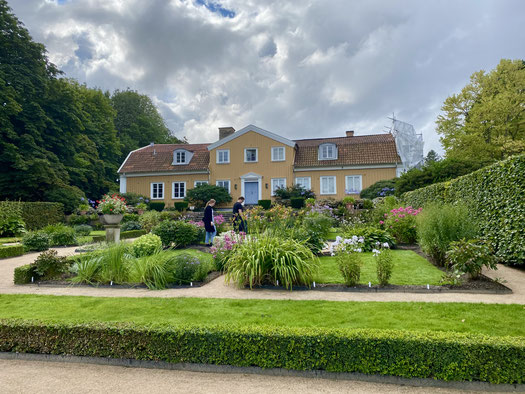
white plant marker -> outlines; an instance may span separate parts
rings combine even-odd
[[[279,281],[277,279],[277,286],[279,286]]]
[[[371,286],[371,282],[369,282],[368,286],[369,284],[369,289]]]
[[[191,281],[190,283],[190,287],[194,286],[193,285]]]
[[[316,285],[315,280],[313,283],[313,286],[315,289]]]
[[[110,281],[110,286],[112,286],[113,285],[113,281]]]
[[[34,278],[32,275],[31,280],[31,282],[34,283]]]
[[[430,288],[428,283],[427,286],[427,290],[431,289]]]

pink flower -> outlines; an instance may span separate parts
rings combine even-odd
[[[384,225],[384,221],[381,220],[381,221],[378,222],[382,225],[383,223]]]

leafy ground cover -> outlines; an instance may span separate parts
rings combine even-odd
[[[346,302],[273,300],[243,300],[200,298],[123,298],[25,295],[0,295],[0,319],[28,319],[59,323],[111,322],[132,322],[139,325],[220,324],[239,327],[259,325],[281,327],[355,328],[370,329],[389,329],[415,331],[442,331],[485,334],[492,336],[525,336],[525,310],[523,305],[474,304],[460,303]]]
[[[411,250],[392,250],[394,267],[390,283],[396,285],[438,285],[443,273],[428,261]],[[328,283],[343,284],[344,281],[334,257],[325,256],[320,258],[321,262],[319,272],[316,278],[316,283]],[[363,263],[361,270],[361,274],[360,283],[366,284],[370,281],[373,285],[378,283],[376,272],[376,263],[372,253],[360,253]]]

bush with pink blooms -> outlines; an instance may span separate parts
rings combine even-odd
[[[388,213],[384,213],[384,219],[378,223],[385,228],[395,239],[399,243],[411,244],[415,243],[417,239],[416,226],[416,216],[421,212],[421,208],[415,209],[410,206],[406,207],[401,207],[393,209]]]
[[[210,250],[212,254],[216,268],[219,272],[223,270],[225,264],[231,255],[236,245],[241,244],[247,237],[245,233],[241,232],[238,234],[232,230],[215,237],[213,241],[213,245]]]

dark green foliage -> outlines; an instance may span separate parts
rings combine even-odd
[[[258,200],[258,205],[259,205],[265,209],[265,210],[270,209],[271,205],[271,200]]]
[[[85,198],[84,194],[78,187],[65,185],[66,186],[53,187],[45,191],[43,197],[45,201],[60,203],[63,205],[65,214],[70,214],[74,212],[78,207],[81,198]]]
[[[139,215],[135,213],[125,213],[123,216],[121,223],[122,224],[132,221],[133,222],[138,222],[139,220]]]
[[[325,238],[322,232],[317,229],[311,227],[302,226],[298,227],[294,227],[291,231],[289,235],[291,238],[297,241],[302,242],[315,254],[319,254],[322,250],[324,246],[324,242]]]
[[[161,212],[164,210],[165,204],[164,202],[150,202],[148,205],[150,210],[155,210],[153,211]]]
[[[446,255],[447,260],[452,269],[463,273],[467,273],[474,279],[478,278],[482,271],[483,266],[489,269],[497,269],[496,260],[491,247],[487,242],[480,240],[463,240],[450,243],[450,248]]]
[[[370,199],[364,198],[361,202],[363,210],[364,209],[372,209],[374,208],[374,204],[372,200]]]
[[[461,201],[468,205],[472,212],[472,216],[478,220],[480,228],[480,236],[490,241],[499,260],[508,264],[521,265],[525,264],[525,225],[525,201],[523,197],[525,193],[525,155],[520,155],[492,165],[460,178],[447,182],[436,184],[404,194],[402,199],[414,207],[420,207],[435,201],[443,201],[449,203],[453,203]]]
[[[187,191],[187,195],[185,199],[187,201],[194,205],[195,207],[200,208],[204,207],[207,202],[211,199],[215,199],[217,204],[232,202],[232,197],[225,188],[219,186],[206,184],[201,184],[196,187]]]
[[[395,190],[395,180],[383,180],[377,182],[373,184],[367,188],[363,189],[360,194],[360,197],[372,200],[378,197],[383,197],[393,195]]]
[[[177,211],[181,212],[187,209],[189,204],[187,203],[189,202],[182,201],[180,202],[176,202],[175,201],[174,206]]]
[[[345,231],[345,238],[350,238],[353,236],[364,237],[364,241],[361,247],[363,252],[370,252],[377,247],[377,243],[383,244],[388,243],[390,248],[391,247],[395,246],[395,242],[392,236],[386,231],[375,227],[370,226],[368,227],[360,227],[350,228]]]
[[[66,324],[15,320],[1,320],[0,325],[0,351],[162,361],[173,363],[187,363],[244,366],[257,366],[263,368],[283,368],[293,370],[323,370],[333,372],[353,372],[391,375],[409,378],[430,378],[451,381],[484,381],[494,383],[523,383],[525,379],[525,341],[519,337],[491,337],[484,335],[443,332],[381,330],[271,327],[267,326],[239,327],[183,325],[164,327],[142,327],[138,325],[107,323]]]
[[[136,238],[147,233],[145,230],[128,230],[130,231],[125,231],[121,232],[120,237],[121,239],[125,239]]]
[[[291,207],[296,209],[300,209],[304,207],[305,198],[299,197],[295,197],[290,199]]]
[[[141,230],[142,228],[141,224],[137,221],[128,221],[122,224],[121,225],[121,230],[122,232],[134,230]]]
[[[83,236],[87,236],[90,235],[91,231],[93,231],[93,228],[89,225],[85,224],[82,224],[74,226],[74,230],[76,234]]]
[[[152,233],[157,235],[161,238],[163,246],[168,246],[175,245],[175,247],[184,247],[194,242],[196,238],[197,232],[196,226],[183,221],[164,221],[153,228]]]
[[[87,225],[92,221],[91,219],[91,215],[86,215],[72,214],[67,217],[67,222],[68,224],[73,226],[80,225]],[[98,219],[98,215],[96,215],[97,221]]]
[[[204,227],[199,226],[195,226],[196,231],[196,235],[195,239],[193,243],[198,244],[199,244],[205,241],[205,239],[206,231]]]
[[[0,246],[0,258],[7,258],[12,257],[19,256],[24,254],[24,249],[23,245],[8,245],[6,246]]]
[[[170,275],[169,282],[177,284],[189,284],[190,282],[195,280],[195,276],[201,264],[200,260],[198,258],[187,253],[182,253],[175,256],[166,262],[166,268]]]
[[[377,277],[379,282],[382,287],[388,284],[390,280],[394,266],[392,253],[390,249],[381,249],[379,253],[377,252],[375,253],[376,267]]]
[[[19,202],[0,201],[0,236],[5,237],[16,236],[22,234],[25,230],[25,224],[22,218],[22,212],[21,203]]]
[[[33,232],[27,233],[23,236],[22,241],[22,245],[23,243],[25,249],[29,251],[43,251],[49,249],[51,242],[50,236],[42,231],[37,232]]]
[[[315,198],[315,193],[311,190],[303,187],[299,185],[293,185],[286,187],[282,188],[278,188],[275,192],[275,196],[281,199],[287,200],[288,199],[297,198],[301,197],[305,199],[310,198]]]
[[[32,277],[34,281],[38,279],[38,275],[36,274],[34,265],[27,264],[29,265],[20,266],[15,268],[14,273],[14,284],[23,284],[32,283]]]
[[[64,221],[64,209],[62,203],[40,202],[17,202],[5,201],[1,203],[1,207],[10,210],[18,206],[21,211],[21,216],[27,230],[38,230],[50,224],[60,223]]]
[[[49,235],[51,244],[51,246],[62,246],[77,245],[78,241],[76,237],[76,231],[72,228],[66,226],[62,224],[57,224],[55,225],[49,225],[45,227],[42,231]]]
[[[34,267],[34,271],[38,276],[39,278],[46,279],[51,279],[55,278],[59,276],[63,273],[67,272],[70,265],[67,258],[63,256],[58,256],[57,250],[49,250],[40,254],[32,265]]]
[[[129,192],[125,193],[114,193],[124,198],[127,206],[135,206],[139,204],[140,203],[144,203],[144,202],[147,198],[147,197],[136,193]]]
[[[336,260],[340,271],[342,275],[347,286],[355,286],[359,283],[361,272],[362,261],[360,255],[357,253],[349,251],[342,251],[336,255]]]

